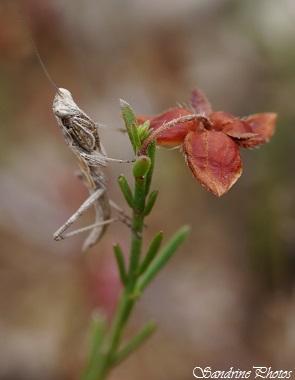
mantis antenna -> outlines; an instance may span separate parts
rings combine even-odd
[[[58,93],[58,95],[62,96],[62,95],[58,87],[56,86],[44,64],[38,52],[36,45],[28,28],[26,24],[22,14],[20,10],[19,11],[19,15],[25,30],[29,39],[31,43],[38,60],[46,76],[56,92]]]

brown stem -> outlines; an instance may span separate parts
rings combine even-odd
[[[203,125],[205,129],[210,129],[211,125],[211,123],[209,119],[205,116],[198,114],[193,114],[191,115],[183,116],[175,119],[169,122],[165,123],[160,127],[152,132],[149,136],[144,142],[139,153],[139,155],[145,155],[148,147],[151,143],[151,142],[157,138],[165,131],[175,126],[175,125],[195,120],[200,121]]]

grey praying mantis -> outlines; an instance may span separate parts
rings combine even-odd
[[[115,221],[120,220],[128,224],[127,220],[128,218],[120,208],[112,201],[108,197],[106,191],[107,179],[101,168],[106,167],[108,161],[129,163],[135,160],[120,160],[107,157],[107,154],[100,141],[98,131],[100,124],[95,122],[75,103],[71,94],[67,89],[57,87],[48,72],[40,56],[33,40],[22,17],[21,18],[33,47],[34,51],[43,70],[56,93],[53,102],[53,112],[68,147],[77,158],[80,171],[79,176],[88,189],[90,195],[72,216],[53,234],[53,238],[58,241],[83,232],[90,231],[90,233],[83,243],[82,251],[84,251],[98,242],[104,233],[108,225]],[[70,232],[64,232],[87,210],[93,205],[95,212],[95,223],[75,230]],[[111,219],[111,207],[115,208],[119,213],[118,217]]]

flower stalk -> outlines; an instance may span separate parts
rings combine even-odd
[[[91,354],[81,380],[104,380],[112,368],[124,360],[147,340],[155,330],[155,323],[147,323],[136,335],[126,342],[124,340],[125,329],[131,314],[142,293],[155,277],[164,267],[185,239],[189,231],[187,226],[181,227],[162,249],[163,231],[158,232],[153,238],[147,250],[143,254],[143,240],[145,219],[152,211],[156,203],[158,191],[150,191],[155,161],[156,144],[165,147],[181,147],[187,163],[195,178],[208,190],[218,196],[225,194],[238,179],[242,171],[242,165],[239,148],[251,148],[267,142],[272,136],[275,130],[276,113],[254,114],[242,119],[222,112],[213,112],[211,105],[203,93],[197,89],[193,89],[190,108],[178,107],[167,111],[157,116],[135,116],[129,104],[121,99],[122,116],[135,154],[137,158],[133,166],[134,183],[132,187],[123,175],[119,176],[118,183],[127,204],[132,209],[130,250],[127,264],[125,255],[119,244],[114,244],[113,248],[123,288],[114,317],[109,326],[101,315],[93,317]]]
[[[92,346],[87,365],[80,380],[104,380],[112,368],[130,355],[152,335],[156,327],[154,323],[148,323],[133,337],[127,343],[123,342],[125,328],[135,305],[142,292],[173,255],[190,230],[185,226],[176,233],[164,248],[160,249],[163,238],[163,231],[158,232],[152,240],[145,254],[143,256],[143,244],[144,222],[147,215],[152,211],[157,199],[157,191],[150,191],[155,160],[156,143],[155,139],[149,139],[149,123],[145,122],[143,125],[139,125],[129,104],[121,100],[122,114],[131,143],[137,158],[133,166],[133,175],[134,179],[133,192],[124,175],[119,176],[118,182],[127,204],[132,209],[131,238],[129,261],[125,263],[125,255],[118,243],[113,246],[123,288],[114,317],[109,327],[107,327],[106,321],[95,316],[92,331]]]

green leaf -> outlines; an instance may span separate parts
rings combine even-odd
[[[145,176],[149,170],[149,169],[151,165],[151,161],[149,157],[145,156],[141,156],[137,158],[133,166],[133,174],[135,178],[140,178]]]
[[[156,147],[156,141],[153,141],[149,146],[147,149],[148,156],[151,160],[151,164],[148,172],[146,176],[146,196],[149,192],[152,179],[153,172],[155,163]]]
[[[133,125],[137,126],[137,120],[131,107],[127,102],[121,99],[120,100],[120,104],[123,118],[129,137],[130,140],[135,153],[136,153],[136,146],[135,139],[133,133]]]
[[[156,328],[156,327],[155,323],[149,323],[133,338],[117,353],[114,355],[111,361],[112,365],[117,365],[125,359],[141,345],[153,334]]]
[[[151,192],[147,201],[146,206],[144,211],[144,215],[147,216],[152,210],[156,201],[158,195],[158,191],[155,191],[155,190]]]
[[[150,131],[149,130],[150,122],[148,119],[144,124],[139,126],[138,129],[139,136],[141,141],[145,140],[149,135],[152,132]]]
[[[159,272],[169,260],[173,255],[181,244],[185,239],[190,229],[188,226],[184,226],[172,237],[166,245],[152,262],[147,269],[140,278],[137,283],[138,289],[142,292],[143,290]]]
[[[103,339],[105,331],[106,323],[106,319],[101,313],[95,312],[92,319],[91,330],[91,352],[87,368],[84,374],[82,375],[81,380],[94,380],[98,371],[99,371],[102,360],[103,352],[102,347]]]
[[[159,249],[163,239],[163,232],[161,231],[156,234],[151,243],[143,261],[139,270],[139,275],[141,275],[148,267],[158,252]]]
[[[135,151],[136,153],[140,151],[141,147],[141,142],[138,128],[136,124],[132,123],[132,131],[134,144],[136,148],[135,148],[136,150]]]
[[[120,278],[123,285],[126,285],[127,280],[127,276],[126,272],[124,256],[121,248],[118,244],[114,244],[113,247],[116,258],[117,263],[120,275]]]
[[[134,207],[134,200],[133,195],[127,180],[125,176],[124,175],[120,175],[118,179],[118,183],[121,190],[125,199],[129,206],[133,209]]]

